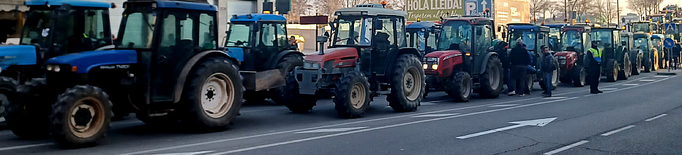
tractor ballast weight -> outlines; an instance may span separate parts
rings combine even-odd
[[[283,87],[285,84],[287,75],[297,66],[303,66],[303,54],[289,45],[288,40],[286,26],[286,18],[280,15],[264,14],[249,14],[245,15],[233,15],[230,21],[230,28],[227,32],[227,37],[224,45],[228,52],[233,54],[237,60],[241,61],[240,68],[240,73],[244,79],[244,85],[247,91],[244,96],[247,101],[260,101],[266,98],[270,98],[278,104],[284,104],[283,97]]]
[[[528,75],[528,90],[532,91],[533,83],[537,81],[540,85],[542,89],[548,88],[543,81],[544,80],[541,72],[539,72],[541,63],[544,55],[541,51],[542,46],[550,47],[549,42],[551,38],[549,36],[550,28],[546,26],[538,26],[528,23],[513,23],[508,25],[508,31],[509,39],[514,41],[520,38],[524,41],[526,48],[531,55],[533,64],[531,64],[538,72]],[[556,89],[560,83],[560,79],[559,62],[552,56],[554,64],[557,69],[553,71],[552,85],[549,89]],[[513,44],[509,45],[512,48],[519,45]]]
[[[202,130],[211,130],[225,128],[238,114],[244,90],[235,53],[218,50],[217,25],[217,10],[215,6],[204,3],[177,1],[132,0],[125,2],[122,22],[115,48],[111,50],[91,51],[54,57],[47,61],[45,78],[31,80],[19,88],[19,99],[11,101],[13,106],[25,105],[34,109],[22,109],[24,113],[35,114],[24,121],[37,120],[35,124],[19,124],[26,128],[46,126],[52,130],[46,131],[31,130],[32,134],[51,134],[59,145],[65,147],[81,147],[96,144],[107,132],[112,116],[134,112],[139,119],[148,124],[171,123],[181,120]],[[130,24],[143,22],[147,25]]]
[[[630,57],[630,53],[626,47],[621,44],[620,39],[620,29],[612,28],[596,27],[592,29],[591,36],[592,41],[599,41],[599,47],[602,51],[602,61],[601,65],[602,71],[602,75],[606,76],[607,81],[612,82],[619,80],[627,80],[631,75],[632,66]]]
[[[560,81],[563,83],[572,83],[574,86],[579,87],[586,85],[587,70],[584,58],[587,51],[590,47],[591,37],[590,38],[591,31],[591,27],[583,25],[570,25],[562,28],[561,43],[561,51],[554,54],[555,58],[559,61]]]
[[[504,48],[497,45],[493,45],[494,27],[493,21],[489,18],[475,17],[453,17],[443,19],[441,33],[438,39],[438,47],[436,52],[426,54],[422,66],[427,76],[427,92],[432,91],[444,91],[457,101],[463,102],[468,100],[473,92],[477,92],[482,98],[495,98],[499,96],[503,86],[502,82],[503,74],[502,65],[497,53]],[[491,50],[492,46],[496,47]]]
[[[406,12],[387,9],[378,4],[363,4],[355,7],[339,9],[335,13],[337,19],[330,23],[332,30],[332,42],[330,48],[321,53],[306,56],[302,67],[298,67],[291,73],[287,79],[285,99],[287,107],[294,112],[307,112],[313,109],[319,96],[334,96],[335,108],[340,116],[344,118],[362,117],[372,98],[378,95],[385,94],[390,106],[396,111],[402,112],[415,111],[420,104],[424,90],[424,72],[421,67],[421,54],[417,49],[406,47],[405,18]]]

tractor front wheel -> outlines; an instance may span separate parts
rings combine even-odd
[[[109,99],[109,96],[98,87],[86,85],[87,86],[79,85],[69,89],[64,93],[59,96],[56,103],[52,105],[52,113],[50,116],[50,120],[52,127],[52,135],[60,147],[82,147],[96,144],[98,140],[102,139],[108,131],[112,115],[112,104]]]
[[[414,55],[406,54],[399,56],[393,69],[392,75],[390,83],[391,87],[391,94],[387,96],[387,100],[390,106],[396,111],[402,112],[415,111],[422,100],[425,87],[425,77],[420,60]]]
[[[456,101],[459,102],[467,102],[469,99],[471,95],[472,89],[472,83],[473,83],[470,75],[466,72],[460,71],[455,74],[452,78],[446,85],[449,88],[445,90],[449,92],[448,94]]]
[[[24,83],[26,84],[17,86],[15,95],[9,95],[9,103],[5,104],[7,125],[12,132],[16,135],[23,138],[41,138],[49,136],[50,131],[49,128],[50,124],[49,120],[49,116],[51,112],[50,100],[46,100],[47,97],[41,95],[41,91],[44,91],[46,83],[45,79],[34,79]]]
[[[362,117],[370,102],[370,86],[366,77],[362,73],[355,71],[351,71],[346,73],[337,81],[334,101],[336,110],[341,117],[346,118],[355,118]]]
[[[574,86],[577,87],[583,87],[585,84],[586,86],[586,81],[587,73],[585,68],[579,65],[576,65],[572,70],[571,76],[573,83]]]

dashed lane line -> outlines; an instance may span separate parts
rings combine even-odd
[[[668,114],[660,114],[660,115],[644,120],[647,122],[652,121],[659,118],[666,116]]]
[[[601,136],[607,136],[612,135],[619,132],[635,127],[635,125],[629,125],[624,127],[611,131],[601,134]]]
[[[411,116],[414,117],[418,118],[429,117],[442,117],[451,116],[459,114],[460,113],[453,113],[451,114],[430,114],[415,116]]]
[[[4,151],[18,149],[22,149],[34,147],[45,146],[49,145],[53,145],[53,143],[38,143],[40,144],[36,144],[24,145],[16,146],[6,147],[0,148],[0,151]]]
[[[544,155],[551,155],[567,150],[572,148],[575,147],[582,145],[589,142],[590,141],[585,140],[581,140],[581,141],[565,146],[551,151],[549,152],[544,153]]]

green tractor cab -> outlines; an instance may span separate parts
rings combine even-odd
[[[621,29],[612,28],[608,28],[596,27],[591,30],[591,41],[600,41],[599,47],[602,51],[602,75],[606,76],[607,81],[612,82],[619,80],[627,80],[631,75],[632,66],[630,57],[630,53],[626,47],[622,45],[620,33]]]
[[[130,0],[125,3],[121,28],[113,50],[97,51],[90,51],[55,57],[48,60],[46,66],[47,74],[45,79],[37,79],[30,81],[23,87],[30,91],[20,94],[20,98],[11,103],[17,105],[29,105],[34,108],[21,109],[25,113],[35,114],[25,120],[35,122],[22,124],[22,128],[33,134],[47,134],[43,131],[35,127],[47,127],[59,146],[66,147],[81,147],[94,145],[106,135],[112,116],[134,112],[139,119],[148,124],[171,123],[181,120],[199,130],[209,130],[222,129],[229,125],[239,112],[244,88],[238,70],[238,60],[234,58],[235,53],[218,50],[217,25],[217,8],[205,2],[198,2],[155,0]]]

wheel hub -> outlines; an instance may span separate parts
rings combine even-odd
[[[418,70],[414,67],[410,67],[405,73],[403,77],[404,81],[403,82],[403,91],[406,96],[408,100],[412,101],[416,100],[419,96],[420,91],[419,89],[421,88],[422,80],[420,77],[415,77],[420,75],[419,74]]]
[[[231,107],[234,99],[234,92],[231,80],[228,76],[222,73],[214,73],[205,80],[201,90],[202,90],[201,95],[201,105],[204,111],[208,116],[213,118],[217,118],[221,117],[227,113]]]
[[[70,129],[75,136],[85,138],[90,137],[94,135],[99,132],[102,127],[105,120],[105,112],[102,104],[96,98],[89,97],[78,100],[71,109],[69,113],[70,114],[68,122]]]
[[[362,84],[358,83],[354,84],[351,90],[350,97],[351,105],[356,109],[360,109],[363,105],[365,103],[365,99],[366,95],[365,88]]]

